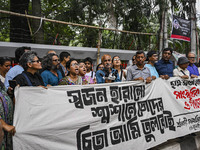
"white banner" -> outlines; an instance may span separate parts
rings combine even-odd
[[[36,87],[22,87],[16,89],[16,102],[14,118],[14,125],[16,128],[16,134],[14,137],[14,150],[93,150],[119,150],[123,149],[128,150],[138,150],[150,148],[160,144],[170,139],[186,135],[191,133],[200,131],[200,102],[199,79],[189,80],[183,80],[179,78],[171,78],[167,80],[158,79],[147,85],[140,82],[131,82],[91,85],[85,86],[63,86],[51,87],[47,89]]]

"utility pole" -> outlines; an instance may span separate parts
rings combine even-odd
[[[159,57],[160,59],[160,55],[163,49],[163,31],[164,17],[164,10],[162,13],[162,16],[160,28],[159,41]]]
[[[191,0],[190,2],[191,14],[190,12],[191,26],[191,52],[195,53],[196,55],[196,10],[195,3],[196,5],[196,0]]]

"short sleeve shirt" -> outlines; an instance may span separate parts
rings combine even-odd
[[[58,84],[58,82],[62,79],[62,75],[60,71],[58,69],[57,71],[58,77],[52,73],[52,72],[48,70],[44,70],[41,74],[45,87],[46,86],[49,84],[53,86],[59,85]]]
[[[132,67],[128,68],[127,75],[127,81],[131,81],[137,78],[142,77],[144,79],[149,78],[147,77],[151,77],[151,75],[150,70],[146,67],[144,65],[143,69],[140,69],[136,66],[138,65],[133,65],[135,66],[130,66]]]
[[[152,76],[156,76],[154,77],[159,78],[159,75],[154,65],[153,67],[151,64],[145,64],[146,67],[149,68],[151,75]]]

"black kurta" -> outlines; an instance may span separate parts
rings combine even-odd
[[[31,73],[26,71],[22,72],[25,73],[29,79],[32,84],[32,86],[40,86],[38,85],[44,86],[44,82],[43,82],[42,78],[39,73],[35,73],[34,75]],[[12,80],[16,80],[17,84],[19,84],[21,86],[29,86],[27,79],[23,76],[25,75],[20,74],[18,75]]]

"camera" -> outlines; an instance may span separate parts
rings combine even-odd
[[[109,72],[109,69],[104,68],[104,70],[103,70],[105,74],[105,76],[103,76],[103,79],[106,80],[110,80],[114,81],[117,77],[118,71],[116,70],[112,73]]]

